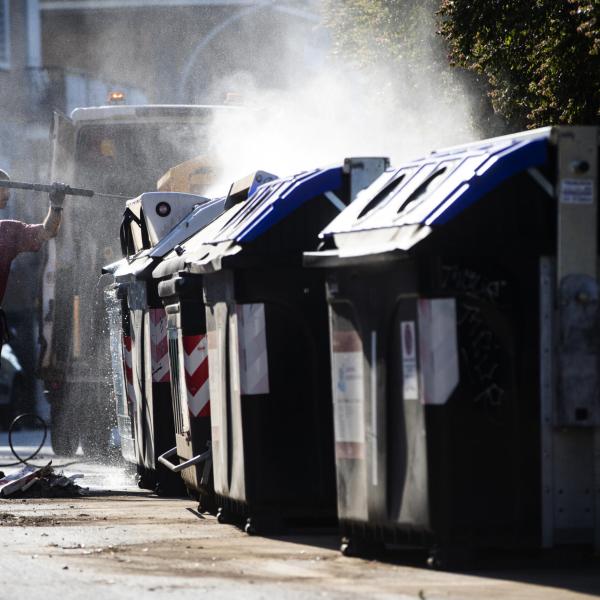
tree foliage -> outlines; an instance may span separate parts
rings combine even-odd
[[[443,47],[436,35],[436,12],[439,6],[439,0],[324,0],[328,20],[327,24],[333,32],[335,50],[362,67],[369,67],[376,64],[393,64],[402,65],[402,72],[419,71],[430,68],[437,58],[443,57]],[[425,65],[423,59],[426,54],[430,60]]]
[[[551,124],[600,124],[600,0],[442,0],[440,15],[444,18],[440,31],[450,45],[450,58],[452,63],[469,69],[483,76],[489,84],[489,93],[494,109],[510,121],[511,125],[533,127]]]

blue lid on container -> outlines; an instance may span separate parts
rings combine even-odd
[[[548,143],[552,129],[546,128],[523,134],[492,139],[432,153],[424,158],[389,169],[366,189],[338,216],[320,233],[321,238],[334,237],[338,248],[354,243],[352,234],[388,230],[386,236],[390,245],[394,229],[404,228],[430,230],[447,223],[512,176],[544,164],[548,158]],[[404,244],[412,245],[424,237],[427,233],[423,231]]]
[[[338,166],[329,168],[314,170],[289,177],[275,180],[262,185],[252,194],[239,210],[234,211],[230,219],[223,218],[222,225],[206,243],[216,244],[227,241],[233,241],[238,243],[251,242],[296,210],[306,202],[317,196],[330,192],[336,192],[342,185],[342,166]]]

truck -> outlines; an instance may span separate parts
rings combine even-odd
[[[70,116],[55,113],[51,136],[52,144],[51,179],[94,190],[95,197],[74,199],[65,204],[62,229],[58,237],[47,245],[42,274],[39,320],[39,371],[50,406],[52,448],[58,455],[72,456],[81,444],[84,454],[102,456],[109,450],[116,417],[111,376],[110,346],[104,306],[103,292],[106,282],[101,273],[102,266],[121,257],[119,231],[126,201],[157,188],[157,182],[169,168],[206,152],[208,124],[217,111],[235,111],[240,107],[221,105],[118,105],[74,109]]]

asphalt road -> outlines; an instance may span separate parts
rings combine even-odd
[[[270,538],[249,536],[232,526],[218,524],[214,517],[196,513],[196,503],[188,499],[163,499],[139,490],[123,466],[78,462],[64,468],[66,473],[84,472],[82,484],[91,488],[87,496],[68,499],[0,499],[1,573],[0,600],[24,598],[28,600],[104,598],[116,599],[175,598],[245,599],[381,599],[398,598],[462,600],[509,598],[540,600],[591,598],[600,596],[600,565],[557,567],[521,559],[487,565],[471,573],[450,573],[429,570],[417,562],[409,566],[402,563],[402,556],[392,556],[385,562],[342,557],[337,550],[338,542],[336,535],[292,535]],[[36,442],[34,433],[17,433],[18,450],[24,452]],[[72,462],[54,456],[47,446],[37,460],[40,465],[52,459],[57,466]],[[5,434],[0,434],[0,463],[10,461]]]

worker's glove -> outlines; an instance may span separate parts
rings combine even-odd
[[[51,207],[56,208],[62,208],[68,186],[64,183],[54,182],[52,185],[52,190],[49,194],[50,201]]]

